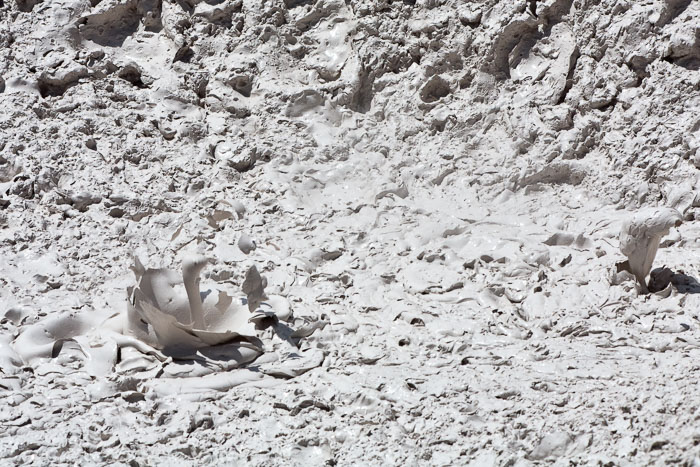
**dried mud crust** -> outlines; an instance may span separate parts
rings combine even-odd
[[[323,465],[516,465],[541,462],[629,465],[697,462],[695,363],[698,357],[697,171],[700,166],[699,2],[564,0],[516,1],[397,0],[49,1],[0,2],[0,400],[0,458],[7,463]],[[105,332],[104,322],[126,311],[133,253],[157,268],[174,268],[192,252],[218,260],[202,280],[239,289],[253,263],[268,280],[267,291],[288,301],[294,325],[265,330],[269,349],[243,369],[210,368],[200,378],[201,362],[183,368],[153,357]],[[685,221],[660,242],[646,296],[637,294],[634,279],[614,267],[624,259],[617,240],[624,222],[642,207],[676,208]]]

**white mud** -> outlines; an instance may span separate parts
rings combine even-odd
[[[532,463],[639,465],[699,462],[696,373],[700,351],[698,238],[700,139],[700,8],[698,0],[480,0],[205,0],[0,0],[0,423],[0,463],[46,465],[528,465]],[[155,299],[135,311],[133,257],[162,272],[176,307]],[[180,274],[182,262],[196,254],[216,260],[201,270],[201,317],[196,320]],[[212,309],[234,310],[235,323],[213,319]],[[674,213],[655,225],[653,213]]]

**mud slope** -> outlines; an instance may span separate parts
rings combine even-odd
[[[700,0],[481,0],[0,0],[0,427],[0,463],[44,465],[547,465],[663,465],[700,463],[697,383],[700,354],[699,178],[700,151]],[[132,313],[156,313],[138,303],[136,278],[152,273],[189,310],[178,271],[194,253],[216,261],[202,270],[200,302],[218,298],[221,311],[240,297],[248,342],[221,347],[234,333],[225,327],[215,341],[207,331],[164,318],[160,336]],[[660,241],[648,294],[640,294],[633,276],[621,271],[620,230],[641,208],[676,208],[684,220]],[[197,357],[176,355],[160,344],[183,333],[199,346]],[[151,334],[135,335],[124,319]]]

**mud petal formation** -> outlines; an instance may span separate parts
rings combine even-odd
[[[255,338],[254,325],[249,321],[250,313],[247,306],[247,299],[232,297],[224,291],[209,290],[202,294],[199,288],[199,271],[208,261],[204,258],[195,258],[184,261],[182,277],[176,271],[168,269],[144,269],[137,260],[134,270],[138,284],[130,293],[128,316],[128,332],[159,349],[178,352],[196,349],[226,343],[238,338]]]

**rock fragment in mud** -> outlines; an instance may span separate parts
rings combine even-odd
[[[256,161],[256,149],[240,144],[235,144],[228,142],[222,142],[216,145],[215,154],[216,159],[224,162],[239,172],[244,172],[250,170],[254,165]]]

